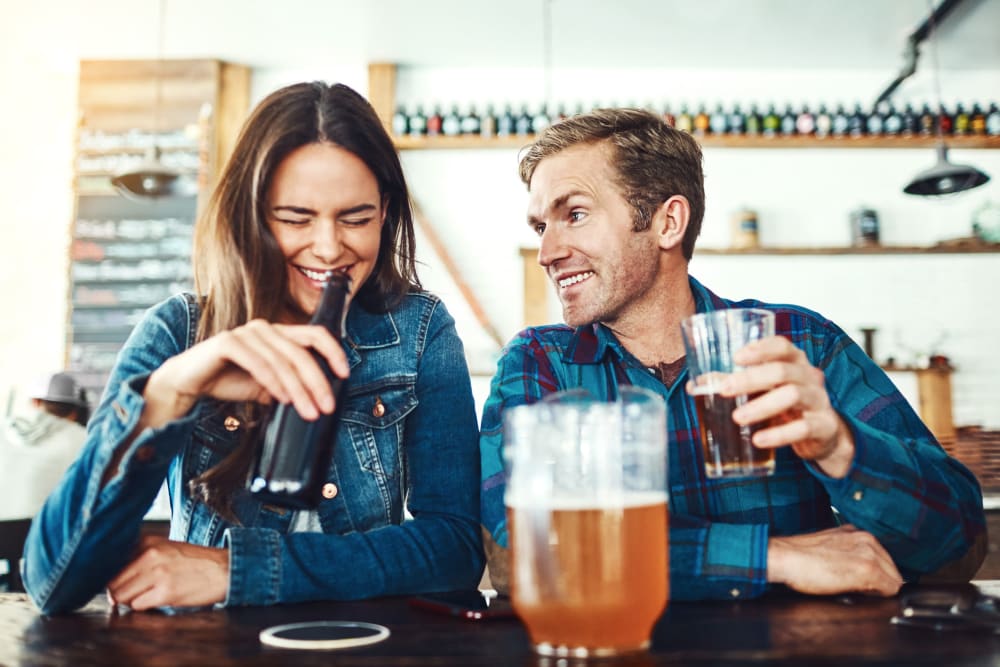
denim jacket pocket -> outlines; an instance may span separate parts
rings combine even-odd
[[[392,376],[349,389],[341,419],[340,444],[351,443],[361,468],[379,477],[394,479],[398,477],[402,464],[401,446],[406,417],[418,404],[415,388],[416,376]]]

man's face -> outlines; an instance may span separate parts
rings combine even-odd
[[[660,252],[653,227],[645,232],[632,232],[632,211],[622,195],[611,160],[613,148],[603,142],[574,146],[542,160],[535,169],[529,188],[528,223],[541,238],[538,260],[556,286],[566,323],[571,326],[579,326],[599,321],[611,326],[637,308],[645,300],[656,296],[650,292],[658,271]]]

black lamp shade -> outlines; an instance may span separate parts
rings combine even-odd
[[[154,147],[147,155],[141,164],[135,168],[122,173],[112,178],[111,183],[123,196],[134,199],[147,199],[187,195],[191,194],[191,185],[174,170],[167,167],[161,162],[159,149]]]
[[[966,165],[956,165],[947,160],[947,148],[941,143],[937,148],[938,162],[934,166],[917,174],[904,189],[904,193],[913,195],[924,196],[946,195],[956,193],[983,185],[991,179],[988,175],[972,166]]]

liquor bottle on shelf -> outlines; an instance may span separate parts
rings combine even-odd
[[[796,132],[796,115],[792,108],[792,104],[786,104],[785,109],[780,118],[780,134],[783,136],[793,136]]]
[[[937,119],[935,115],[931,110],[929,104],[925,103],[922,108],[919,118],[919,122],[920,134],[924,136],[930,136],[935,134],[937,130]]]
[[[515,118],[512,111],[511,104],[506,104],[504,110],[497,118],[497,137],[505,137],[513,135],[515,131]]]
[[[880,107],[873,107],[867,117],[865,123],[865,134],[872,136],[882,136],[884,129],[884,120],[883,109]]]
[[[727,127],[729,134],[736,135],[743,135],[746,131],[746,118],[742,112],[739,103],[736,103],[728,115]]]
[[[985,121],[986,134],[989,136],[1000,136],[1000,107],[998,107],[997,103],[991,103]]]
[[[885,115],[883,119],[883,133],[887,136],[897,136],[901,135],[903,122],[902,114],[890,103],[887,107]]]
[[[973,105],[970,115],[970,134],[977,136],[984,136],[986,133],[986,115],[978,102],[973,104]]]
[[[676,119],[676,129],[692,133],[694,128],[693,123],[693,118],[689,112],[686,104],[682,104],[680,111]]]
[[[862,110],[860,102],[855,104],[854,110],[850,115],[848,119],[848,135],[855,138],[862,137],[865,133],[867,125],[867,118]]]
[[[535,115],[531,118],[531,132],[537,134],[538,134],[545,130],[552,122],[547,109],[547,105],[543,104]]]
[[[763,136],[770,138],[777,135],[781,128],[781,120],[776,111],[773,104],[770,104],[766,113],[763,118],[762,127],[762,132]]]
[[[334,451],[334,444],[341,411],[344,385],[342,380],[334,374],[324,358],[316,352],[311,353],[326,377],[335,397],[335,408],[332,414],[323,414],[311,421],[302,418],[292,403],[276,404],[262,428],[263,437],[253,464],[249,485],[250,492],[258,500],[270,504],[300,509],[314,509],[322,499],[322,487],[328,475]],[[311,322],[326,327],[339,343],[344,339],[344,323],[348,309],[351,281],[345,273],[333,273],[329,278]]]
[[[718,103],[715,109],[709,119],[709,128],[712,134],[721,135],[726,133],[728,129],[728,118],[721,103]]]
[[[815,124],[815,117],[809,110],[807,104],[803,104],[802,109],[797,116],[795,125],[796,131],[799,135],[809,136],[814,134],[816,125]]]
[[[956,110],[954,115],[953,134],[957,136],[964,136],[970,133],[970,116],[961,103],[957,103]]]
[[[952,117],[942,103],[939,107],[937,121],[940,132],[944,135],[952,135],[954,122]]]
[[[912,136],[919,133],[920,127],[919,115],[914,109],[911,103],[907,102],[902,113],[901,135],[906,137]]]
[[[458,136],[461,132],[461,118],[459,114],[457,105],[452,105],[451,109],[447,114],[443,116],[441,124],[441,133],[446,136]]]
[[[832,119],[832,136],[840,138],[847,136],[850,125],[850,117],[847,113],[842,103],[838,103]]]
[[[443,118],[440,111],[440,106],[436,105],[431,115],[427,119],[427,136],[437,136],[441,134],[442,130]]]
[[[746,115],[745,126],[747,135],[755,136],[760,135],[763,130],[762,123],[762,118],[756,103],[752,103],[750,109]]]
[[[815,136],[820,139],[828,137],[832,130],[832,117],[825,104],[821,103],[815,118]]]
[[[668,125],[672,127],[676,127],[676,117],[672,112],[669,104],[665,104],[663,109],[662,116],[663,121]]]
[[[515,129],[515,133],[519,136],[526,136],[531,134],[532,122],[532,118],[528,111],[526,104],[523,104],[520,112],[515,119],[514,127]]]
[[[408,118],[403,105],[398,105],[392,117],[392,131],[395,136],[402,136],[408,133]]]
[[[411,114],[408,120],[408,131],[411,136],[422,136],[427,134],[427,118],[421,105],[417,105],[413,114]]]
[[[481,119],[476,110],[474,105],[470,105],[467,113],[460,118],[460,133],[463,135],[479,135],[481,132]]]
[[[693,120],[693,133],[698,136],[703,136],[709,132],[710,128],[710,121],[709,116],[705,109],[704,102],[699,105],[698,111]]]
[[[491,138],[497,135],[497,118],[492,104],[489,104],[481,120],[480,127],[480,136],[484,138]]]

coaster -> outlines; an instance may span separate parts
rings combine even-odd
[[[274,626],[261,631],[259,636],[261,643],[280,648],[320,650],[329,650],[350,648],[374,644],[389,638],[390,632],[387,627],[372,623],[348,621],[313,621]]]

